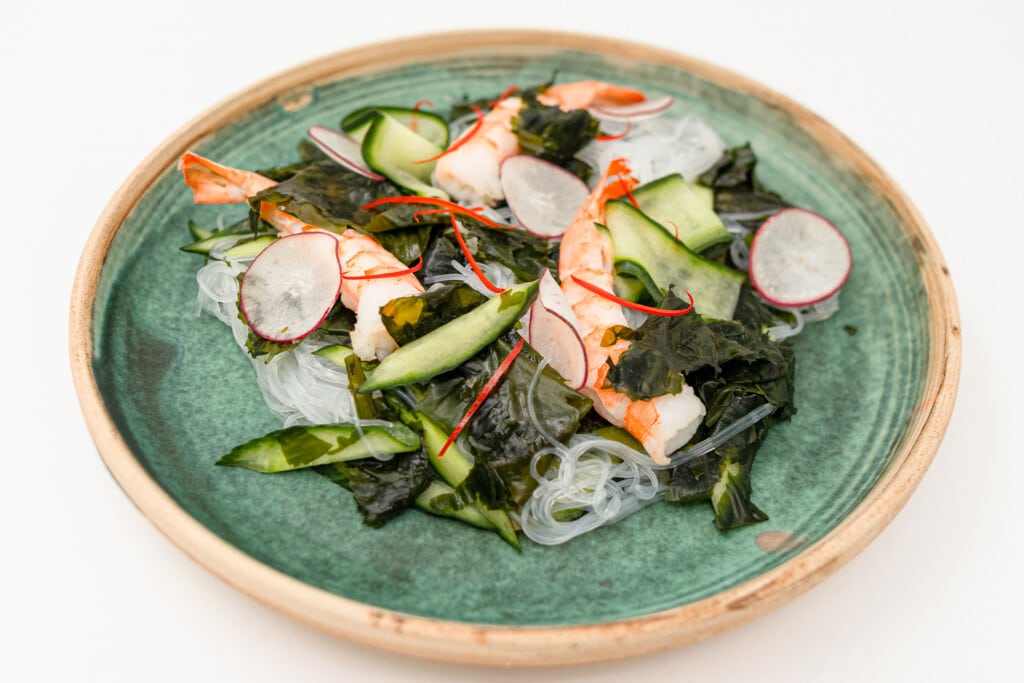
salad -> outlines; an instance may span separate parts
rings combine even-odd
[[[187,151],[178,164],[196,203],[247,205],[243,219],[213,228],[189,223],[194,242],[182,248],[207,258],[197,275],[200,307],[229,325],[239,346],[249,355],[265,401],[283,427],[234,447],[216,463],[265,473],[309,469],[350,490],[366,524],[381,526],[410,507],[492,531],[518,549],[521,534],[540,544],[559,544],[662,500],[675,505],[709,501],[714,524],[723,531],[768,519],[752,499],[751,463],[772,426],[794,415],[794,351],[789,339],[808,322],[832,315],[853,262],[845,238],[824,216],[790,205],[755,179],[756,156],[749,144],[729,149],[709,125],[695,116],[671,117],[672,100],[600,81],[584,81],[508,89],[495,97],[455,104],[441,116],[429,102],[367,106],[346,114],[337,130],[314,125],[297,147],[297,160],[270,169],[237,170]]]

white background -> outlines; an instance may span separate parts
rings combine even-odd
[[[3,436],[0,679],[12,681],[514,681],[727,680],[976,680],[1008,673],[1019,648],[1023,521],[1018,499],[1024,485],[1020,439],[1021,313],[1012,294],[1018,282],[1024,193],[1022,186],[1022,13],[1017,3],[797,2],[560,2],[273,2],[96,2],[6,10],[0,38],[3,226],[9,259],[0,270],[9,332],[3,374]],[[382,39],[450,28],[535,27],[605,34],[689,53],[754,78],[797,100],[839,127],[887,169],[919,207],[946,255],[959,296],[965,350],[958,406],[935,463],[905,509],[871,546],[829,580],[780,610],[720,637],[680,650],[628,661],[528,674],[421,662],[340,641],[282,617],[230,588],[187,558],[156,531],[112,481],[90,441],[74,395],[67,360],[67,310],[73,273],[88,232],[117,187],[156,144],[204,109],[259,79],[321,54]]]

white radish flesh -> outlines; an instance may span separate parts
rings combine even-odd
[[[561,288],[550,273],[545,269],[540,280],[537,299],[530,309],[527,340],[566,381],[567,385],[577,390],[584,386],[588,371],[586,352],[576,317]]]
[[[807,306],[824,300],[835,294],[845,283],[852,267],[852,256],[848,243],[836,226],[819,214],[804,209],[789,208],[776,213],[759,227],[751,244],[749,258],[749,273],[752,285],[765,300],[774,305],[785,307]]]
[[[260,253],[245,272],[240,289],[240,306],[247,323],[260,336],[273,342],[288,343],[302,339],[318,328],[330,311],[338,297],[342,282],[341,267],[338,256],[338,240],[331,234],[320,232],[308,232],[280,238]]]
[[[319,149],[331,159],[349,169],[366,177],[376,180],[383,181],[385,177],[371,170],[365,162],[362,156],[360,143],[344,133],[321,126],[312,126],[307,131],[310,138]]]
[[[506,159],[501,165],[500,174],[501,187],[507,203],[517,222],[532,234],[549,239],[560,237],[570,225],[580,207],[589,195],[589,190],[584,182],[568,171],[550,162],[528,155],[516,155]]]
[[[674,98],[670,96],[663,96],[631,104],[621,105],[608,105],[594,106],[589,109],[591,114],[600,119],[622,121],[635,121],[654,117],[666,111],[674,102]]]

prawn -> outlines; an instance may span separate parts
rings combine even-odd
[[[341,293],[342,305],[356,313],[356,323],[351,335],[353,350],[362,360],[381,359],[396,349],[397,345],[384,326],[379,310],[382,305],[396,298],[422,293],[424,288],[413,275],[408,273],[387,278],[361,279],[365,276],[405,270],[405,265],[370,236],[364,235],[350,228],[338,236],[338,252],[343,274]],[[274,186],[276,182],[259,174],[221,165],[191,152],[186,152],[179,161],[178,168],[182,171],[186,184],[192,189],[195,204],[243,203],[262,190]],[[286,235],[321,230],[282,211],[272,202],[260,202],[260,217]]]
[[[518,153],[519,149],[518,139],[512,129],[512,121],[522,108],[522,98],[512,96],[499,100],[483,118],[481,125],[475,132],[466,131],[459,139],[472,135],[456,149],[438,159],[434,172],[434,182],[456,200],[493,206],[504,198],[500,183],[500,164],[505,159]],[[558,106],[567,111],[602,104],[626,104],[642,101],[647,98],[641,91],[592,80],[554,85],[538,95],[538,101],[549,106]]]
[[[611,163],[565,233],[560,246],[559,273],[563,291],[579,322],[588,364],[588,372],[583,393],[593,399],[595,410],[611,423],[622,427],[639,440],[655,462],[667,465],[671,453],[681,447],[692,438],[705,414],[705,407],[688,384],[679,394],[667,394],[647,400],[635,400],[605,384],[610,362],[615,362],[629,347],[629,341],[619,339],[607,344],[606,336],[610,328],[627,326],[626,318],[619,305],[586,289],[573,280],[573,276],[608,291],[613,291],[612,251],[610,245],[594,224],[604,222],[604,209],[606,202],[629,192],[637,183],[624,159],[615,159]]]

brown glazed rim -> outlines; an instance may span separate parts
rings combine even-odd
[[[91,233],[76,273],[70,311],[70,353],[76,390],[91,434],[105,463],[121,487],[156,527],[193,559],[241,591],[287,615],[341,637],[397,652],[440,660],[499,665],[549,665],[592,662],[629,657],[676,647],[718,634],[777,608],[831,575],[871,542],[904,506],[933,459],[950,418],[958,383],[961,354],[958,310],[950,277],[936,242],[915,208],[891,179],[873,160],[830,124],[789,99],[749,79],[710,64],[666,50],[605,37],[558,32],[514,30],[478,30],[427,35],[384,42],[327,55],[263,81],[213,107],[175,133],[145,159],[117,191]],[[92,370],[93,303],[100,274],[111,243],[126,216],[157,178],[187,149],[248,110],[273,98],[285,99],[310,85],[431,58],[498,48],[542,51],[571,49],[672,66],[731,89],[755,96],[788,114],[835,157],[848,163],[882,196],[887,197],[916,250],[928,299],[930,344],[924,397],[909,419],[899,450],[873,489],[841,524],[796,557],[752,580],[702,600],[649,615],[600,624],[558,627],[511,627],[438,620],[381,609],[315,588],[257,561],[214,534],[184,511],[147,472],[130,451],[107,413]]]

